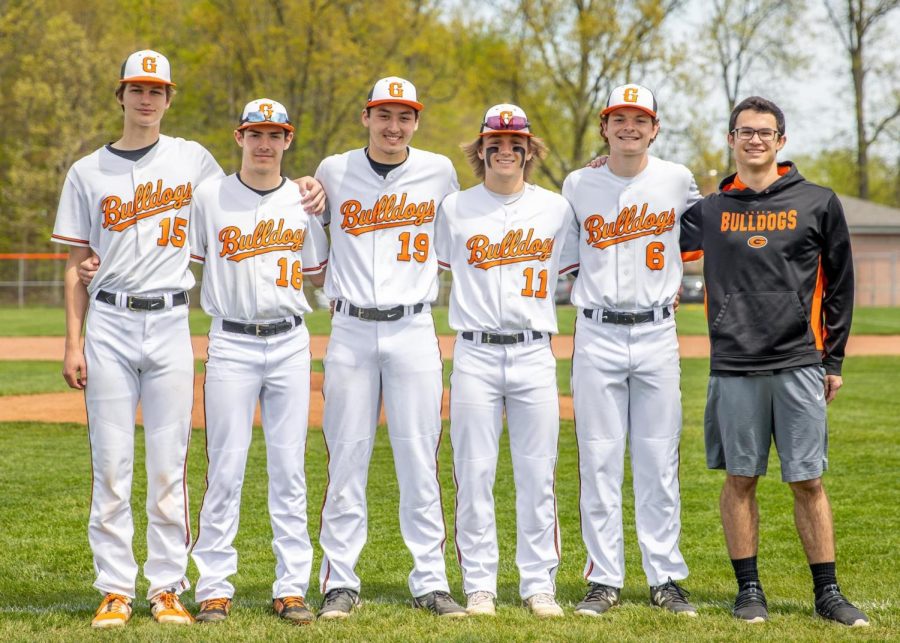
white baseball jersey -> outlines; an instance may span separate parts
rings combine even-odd
[[[450,297],[449,324],[456,331],[479,330],[499,332],[529,330],[557,333],[554,294],[558,276],[577,268],[577,259],[560,266],[565,238],[574,224],[574,214],[568,202],[559,195],[529,183],[519,196],[493,194],[481,184],[467,190],[450,195],[442,202],[438,218],[436,240],[438,262],[441,268],[452,270],[454,282]]]
[[[311,312],[302,287],[303,275],[321,272],[327,263],[327,240],[319,217],[309,216],[303,211],[299,186],[287,180],[276,190],[262,196],[242,183],[236,174],[207,182],[195,192],[190,231],[191,259],[204,264],[201,300],[203,310],[211,316],[243,321],[271,320]]]
[[[331,299],[346,299],[358,306],[383,308],[434,301],[438,293],[437,266],[431,245],[436,211],[443,197],[459,188],[456,173],[449,159],[443,156],[409,147],[408,160],[383,178],[372,169],[363,148],[325,158],[317,169],[316,177],[324,186],[329,202],[325,223],[330,223],[332,245],[324,293]]]
[[[113,292],[140,294],[191,289],[196,280],[188,269],[188,225],[193,192],[201,181],[224,174],[209,152],[196,142],[161,135],[157,144],[143,157],[135,162],[114,154],[104,147],[76,162],[69,170],[63,188],[52,237],[54,242],[92,248],[101,259],[100,268],[88,288],[89,294],[101,289]]]
[[[571,173],[565,180],[562,193],[574,207],[578,227],[580,271],[572,292],[572,304],[582,308],[622,310],[648,310],[673,303],[681,284],[682,266],[679,243],[680,217],[687,208],[701,198],[691,173],[686,167],[649,156],[646,168],[635,177],[618,177],[605,166],[598,169],[584,168]]]

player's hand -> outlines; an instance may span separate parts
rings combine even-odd
[[[302,196],[301,203],[307,214],[318,215],[324,212],[326,201],[326,196],[323,188],[320,182],[311,176],[306,176],[293,181],[300,187]]]
[[[80,263],[77,270],[79,279],[85,286],[89,286],[92,280],[98,271],[100,264],[99,257],[95,254],[90,254],[92,255]]]
[[[604,155],[595,158],[588,162],[586,166],[591,168],[596,169],[603,167],[608,162],[608,156]]]
[[[683,288],[683,286],[681,286],[678,291],[675,298],[673,305],[673,313],[677,312],[680,302],[681,295]]]
[[[336,304],[336,300],[330,300],[329,308],[330,312],[330,316],[333,318],[335,312]]]
[[[67,350],[65,352],[62,375],[70,388],[81,390],[85,388],[87,381],[87,369],[83,351],[80,349]]]
[[[835,398],[839,389],[843,386],[842,377],[838,375],[825,375],[824,390],[825,400],[827,404],[832,402]]]

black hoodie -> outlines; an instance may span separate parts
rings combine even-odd
[[[711,347],[711,370],[741,373],[778,370],[823,363],[827,374],[840,375],[852,318],[854,285],[849,233],[841,204],[832,190],[806,181],[791,162],[778,163],[780,178],[759,194],[741,183],[735,174],[722,181],[719,193],[707,196],[683,214],[681,222],[681,249],[687,258],[701,250],[705,258],[706,305]]]

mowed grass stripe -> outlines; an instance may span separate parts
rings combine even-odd
[[[622,606],[601,620],[577,619],[570,612],[582,595],[584,554],[579,527],[577,455],[573,423],[562,423],[556,487],[564,557],[557,577],[558,595],[570,614],[559,622],[538,622],[520,607],[515,563],[514,491],[507,439],[503,439],[496,484],[496,505],[501,555],[499,592],[500,607],[497,619],[446,623],[409,608],[406,578],[412,562],[400,538],[397,517],[398,492],[389,442],[383,427],[378,432],[369,477],[369,542],[359,562],[365,607],[347,623],[318,623],[309,628],[290,628],[271,615],[269,605],[274,563],[266,505],[265,450],[261,432],[255,434],[246,473],[238,548],[237,594],[233,618],[211,631],[200,627],[162,630],[151,621],[144,596],[147,582],[140,580],[135,617],[125,633],[130,640],[264,640],[335,638],[345,640],[660,640],[734,640],[748,637],[748,629],[729,615],[735,587],[719,524],[718,496],[723,474],[706,469],[701,436],[707,364],[704,360],[684,360],[682,384],[685,425],[681,448],[682,548],[692,572],[685,584],[702,613],[699,619],[676,618],[647,606],[648,593],[634,536],[633,494],[628,466],[623,487],[626,549],[626,582]],[[851,632],[812,618],[811,580],[793,525],[790,492],[779,480],[778,461],[772,456],[769,475],[759,486],[762,521],[760,567],[773,619],[751,634],[763,640],[889,640],[900,626],[896,553],[900,548],[900,491],[896,482],[900,464],[895,422],[900,413],[900,358],[854,358],[845,365],[845,386],[830,410],[830,468],[825,483],[833,500],[838,544],[838,576],[848,595],[872,616],[874,627]],[[79,640],[94,636],[87,626],[98,601],[86,535],[90,480],[88,441],[83,425],[0,424],[0,603],[0,639]],[[307,449],[310,533],[315,544],[326,477],[326,452],[321,433],[311,432]],[[462,597],[452,541],[454,498],[450,442],[446,435],[439,453],[445,517],[449,532],[446,557],[453,593]],[[134,543],[138,561],[145,559],[144,433],[138,429],[133,499],[136,527]],[[195,433],[188,466],[193,521],[195,530],[206,468],[203,432]],[[315,576],[308,596],[316,606],[320,600]],[[316,547],[314,574],[322,555]],[[197,573],[192,564],[189,575],[195,581]]]

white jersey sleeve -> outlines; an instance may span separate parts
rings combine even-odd
[[[446,211],[446,207],[453,207],[452,203],[456,198],[459,192],[455,192],[445,197],[438,210],[435,227],[434,242],[435,251],[439,269],[447,270],[451,270],[451,254],[450,250],[451,246],[449,237],[450,231],[447,220]]]
[[[635,177],[618,177],[608,167],[580,169],[567,176],[562,192],[574,208],[578,226],[579,274],[572,291],[572,303],[579,307],[627,311],[647,310],[672,304],[681,285],[682,269],[679,241],[680,216],[699,196],[692,174],[686,167],[650,156],[646,168]]]
[[[236,174],[203,184],[196,194],[195,209],[201,212],[196,221],[204,226],[193,235],[201,247],[206,246],[201,296],[202,309],[211,316],[246,322],[263,322],[303,314],[311,310],[303,291],[303,273],[319,271],[324,267],[318,253],[324,253],[322,229],[302,209],[299,186],[287,180],[277,190],[261,195],[241,183]],[[310,225],[317,227],[318,232],[310,233]],[[304,257],[308,258],[312,265],[304,265]],[[307,242],[311,247],[304,252]]]
[[[559,195],[533,185],[526,185],[521,197],[508,200],[487,191],[483,184],[450,196],[444,201],[441,211],[444,218],[439,234],[443,233],[446,250],[441,250],[441,262],[452,266],[453,276],[450,299],[449,324],[457,331],[515,332],[525,330],[557,333],[556,307],[553,297],[560,270],[561,248],[574,215],[567,201]]]
[[[410,148],[407,161],[383,178],[372,169],[362,148],[322,160],[315,177],[323,184],[328,200],[329,213],[325,220],[329,222],[331,242],[325,292],[330,299],[345,299],[358,306],[385,308],[433,301],[438,293],[437,264],[433,242],[437,207],[446,195],[458,189],[458,179],[451,163],[446,157]]]
[[[318,274],[325,270],[328,260],[328,240],[323,225],[321,216],[307,215],[307,232],[301,252],[301,256],[304,274]]]
[[[150,294],[189,289],[196,282],[188,269],[189,252],[188,233],[193,192],[200,182],[223,173],[206,149],[194,142],[162,135],[157,143],[141,160],[132,161],[102,148],[76,162],[69,171],[64,185],[51,240],[55,242],[92,248],[101,260],[100,268],[88,288],[91,294],[99,289],[132,294]]]

